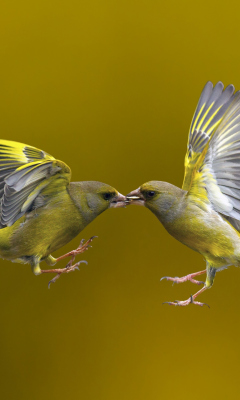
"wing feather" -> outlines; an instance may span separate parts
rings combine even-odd
[[[68,185],[71,175],[71,170],[66,164],[56,159],[47,153],[34,147],[19,143],[4,140],[0,140],[0,192],[1,214],[0,227],[11,226],[29,210],[37,197],[46,186],[54,179],[60,177],[64,179]],[[38,203],[43,205],[43,202]]]
[[[237,94],[234,95],[235,86],[231,85],[227,86],[225,91],[222,82],[218,82],[214,88],[212,82],[207,82],[200,97],[190,128],[188,141],[187,152],[185,158],[185,174],[182,188],[188,191],[192,184],[192,180],[196,171],[204,158],[204,152],[212,136],[221,122],[227,110],[231,104],[235,104]]]
[[[212,205],[214,209],[226,217],[231,224],[235,227],[240,227],[234,220],[240,221],[240,92],[236,92],[233,99],[214,133],[207,144],[204,157],[202,159],[198,169],[194,171],[194,175],[192,181],[192,185],[189,191],[189,195],[199,196],[203,187],[207,194],[207,199]]]

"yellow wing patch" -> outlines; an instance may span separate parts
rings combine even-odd
[[[240,92],[236,92],[232,99],[231,103],[205,147],[195,163],[195,167],[192,171],[189,193],[189,197],[193,196],[195,201],[201,199],[203,202],[211,204],[216,211],[230,218],[231,221],[235,220],[240,221]]]
[[[199,100],[192,122],[190,127],[187,150],[185,158],[185,171],[183,184],[182,188],[188,191],[192,184],[194,177],[196,171],[202,158],[201,155],[206,147],[215,131],[221,122],[226,111],[234,100],[235,96],[233,94],[235,89],[233,85],[228,85],[223,92],[224,85],[219,81],[214,88],[212,83],[208,82],[205,86]]]
[[[66,181],[66,186],[70,182],[71,176],[71,170],[67,165],[41,150],[24,144],[5,140],[0,140],[0,190],[1,212],[1,227],[10,226],[30,209],[35,199],[48,184],[54,179],[61,178]]]

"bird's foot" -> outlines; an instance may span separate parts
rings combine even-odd
[[[97,236],[94,236],[92,237],[84,243],[85,241],[85,239],[82,239],[80,243],[80,244],[76,250],[73,250],[66,254],[57,258],[56,261],[57,262],[67,257],[72,257],[74,261],[74,259],[77,255],[82,253],[87,250],[88,250],[89,247],[91,247],[90,244],[93,240],[93,239],[98,237]]]
[[[209,307],[210,309],[210,306],[206,303],[202,303],[198,301],[194,301],[193,298],[193,296],[190,296],[190,298],[184,301],[178,301],[178,300],[171,302],[165,302],[162,304],[166,304],[176,306],[186,306],[190,304],[194,304],[202,307],[203,306],[205,305]]]
[[[174,283],[182,283],[188,281],[192,282],[192,283],[200,285],[200,284],[204,284],[204,282],[193,279],[195,277],[202,274],[206,273],[206,270],[202,271],[200,271],[195,273],[189,274],[185,276],[180,278],[178,277],[172,278],[174,277],[167,277],[167,276],[160,279],[161,282],[164,278],[165,279],[169,281],[172,281]]]
[[[51,284],[51,283],[55,283],[58,278],[59,280],[60,276],[64,273],[68,273],[77,270],[79,270],[79,265],[82,263],[88,264],[87,261],[83,260],[80,261],[73,265],[72,264],[73,261],[71,260],[67,265],[65,268],[60,269],[42,270],[41,271],[42,275],[44,273],[55,273],[57,274],[53,279],[49,281],[48,286],[49,289]]]
[[[190,304],[194,304],[202,307],[203,306],[205,305],[209,307],[210,308],[208,304],[195,301],[196,297],[205,291],[208,288],[205,286],[202,288],[196,293],[195,294],[190,296],[189,299],[188,299],[184,301],[178,301],[178,300],[171,302],[165,302],[162,304],[166,304],[176,306],[186,306]]]

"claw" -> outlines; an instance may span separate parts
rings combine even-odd
[[[76,264],[72,266],[71,264],[71,260],[66,267],[69,271],[70,273],[72,269],[77,267],[82,263],[86,264],[87,266],[88,264],[89,263],[85,260],[80,260],[80,261],[76,263]]]
[[[211,307],[206,303],[196,302],[193,303],[193,304],[201,306],[201,307],[205,305],[206,306],[209,308]]]
[[[168,280],[172,280],[174,284],[175,283],[177,283],[173,281],[175,280],[182,279],[178,277],[173,278],[166,276],[163,277],[159,280],[161,281],[165,279]]]
[[[86,263],[84,264],[88,265],[88,262],[84,260],[80,260],[80,261],[75,264],[75,265],[71,267],[71,266],[68,267],[68,271],[65,271],[68,273],[75,270],[80,270],[79,267],[79,265],[82,263]]]
[[[172,302],[163,302],[162,305],[165,304],[177,306],[178,305],[178,301],[176,300]]]
[[[51,283],[55,283],[56,281],[60,276],[61,275],[56,275],[53,279],[48,282],[48,289],[50,289],[50,287]]]
[[[76,270],[80,270],[79,267],[80,264],[83,263],[87,265],[88,265],[88,262],[84,260],[80,260],[80,261],[73,265],[72,264],[73,260],[70,260],[70,261],[65,268],[59,269],[46,270],[42,270],[41,273],[55,273],[57,274],[53,279],[49,281],[48,286],[49,290],[50,288],[51,283],[55,283],[58,278],[64,273],[68,273]]]
[[[164,278],[165,279],[169,281],[172,281],[174,283],[182,283],[188,281],[189,281],[195,284],[200,285],[205,283],[194,279],[193,279],[194,277],[202,274],[206,272],[206,270],[195,273],[189,274],[185,276],[181,277],[174,277],[176,278],[165,276],[160,279],[161,282]]]
[[[203,303],[196,301],[195,300],[197,296],[204,292],[207,288],[204,283],[193,279],[193,277],[206,273],[206,270],[195,273],[191,274],[190,274],[181,278],[177,278],[165,277],[161,278],[161,280],[166,279],[172,281],[174,282],[172,283],[179,283],[184,282],[188,280],[192,282],[193,283],[200,285],[202,283],[204,284],[203,288],[201,288],[198,292],[193,295],[190,296],[188,300],[183,301],[179,301],[177,300],[173,302],[166,302],[162,303],[165,304],[177,306],[186,306],[190,304],[194,304],[202,307],[202,306],[206,305],[210,308],[208,304],[207,303]]]
[[[77,270],[79,270],[79,265],[82,263],[88,264],[87,261],[83,260],[80,261],[73,265],[72,265],[75,259],[76,255],[80,254],[87,250],[88,250],[88,248],[93,246],[88,245],[98,236],[92,236],[84,245],[85,239],[82,239],[77,249],[70,252],[56,259],[56,261],[62,260],[63,259],[67,257],[71,257],[70,261],[68,263],[65,268],[61,269],[41,270],[41,273],[55,273],[57,274],[53,279],[49,281],[48,286],[49,289],[51,284],[51,283],[55,283],[58,278],[64,273],[68,273]]]
[[[72,261],[73,261],[75,257],[79,254],[83,253],[84,251],[88,250],[89,247],[91,247],[90,244],[93,240],[94,239],[98,237],[96,236],[92,236],[84,245],[85,239],[82,239],[77,249],[69,252],[69,253],[66,254],[57,258],[56,261],[57,262],[67,257],[72,257]]]
[[[203,303],[196,301],[193,300],[192,295],[188,300],[184,301],[180,301],[166,302],[165,302],[161,304],[165,304],[177,306],[186,306],[190,304],[192,304],[196,305],[201,306],[201,307],[205,305],[208,306],[209,309],[210,307],[207,303]]]
[[[64,268],[60,270],[58,270],[57,274],[53,279],[49,281],[48,285],[48,289],[50,289],[50,287],[51,283],[55,283],[57,279],[59,279],[61,275],[61,274],[66,273],[72,272],[76,270],[80,270],[79,267],[79,266],[82,262],[87,263],[83,260],[80,261],[74,265],[73,266],[69,265],[71,262]]]
[[[161,281],[168,278],[169,277],[165,276],[161,278],[160,281]],[[163,304],[164,304],[164,303],[163,302]]]
[[[210,307],[207,303],[203,303],[196,301],[193,300],[193,296],[189,296],[191,297],[188,300],[184,301],[178,301],[178,300],[171,302],[165,302],[161,304],[165,304],[177,306],[186,306],[190,304],[192,304],[196,305],[201,306],[201,307],[205,305],[208,306],[209,309]]]
[[[87,265],[88,265],[88,262],[86,260],[83,260],[79,261],[80,264],[83,263]]]

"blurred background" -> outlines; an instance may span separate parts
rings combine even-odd
[[[99,180],[112,185],[125,194],[149,180],[164,180],[181,187],[184,171],[183,166],[189,126],[200,94],[206,82],[222,80],[225,85],[232,83],[240,90],[240,65],[239,2],[202,2],[198,8],[192,1],[75,1],[16,1],[2,0],[0,17],[0,138],[23,142],[42,149],[68,164],[72,168],[73,180]],[[47,290],[48,276],[34,276],[29,266],[0,260],[0,390],[2,399],[41,399],[127,400],[184,399],[237,398],[240,388],[239,374],[240,360],[240,271],[234,267],[217,274],[213,288],[198,299],[211,305],[211,309],[192,306],[181,308],[162,305],[163,301],[185,300],[199,288],[190,283],[172,286],[170,282],[159,282],[162,275],[180,276],[206,268],[203,258],[172,238],[148,210],[140,207],[130,207],[126,209],[109,210],[98,218],[77,238],[53,255],[58,256],[77,247],[82,238],[98,235],[91,249],[82,256],[90,264],[81,266],[81,270],[64,276]]]

